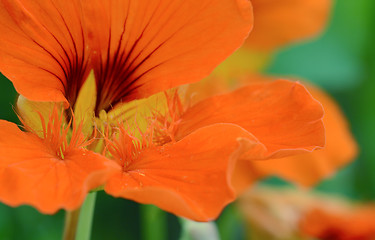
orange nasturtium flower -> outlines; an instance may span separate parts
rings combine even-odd
[[[88,191],[102,185],[107,193],[141,202],[154,204],[167,211],[196,220],[205,221],[215,218],[223,207],[235,197],[230,181],[236,159],[240,157],[247,160],[273,158],[312,150],[324,146],[323,109],[301,84],[285,81],[247,86],[230,93],[206,99],[192,106],[180,99],[181,91],[177,86],[197,81],[208,74],[220,62],[242,44],[252,26],[251,3],[247,0],[166,0],[158,1],[142,0],[126,1],[74,0],[68,4],[61,0],[34,1],[30,0],[0,0],[0,71],[11,80],[21,95],[17,103],[18,113],[27,131],[21,131],[12,123],[1,121],[0,158],[0,201],[13,206],[28,203],[44,213],[52,213],[61,208],[73,210],[79,207]]]

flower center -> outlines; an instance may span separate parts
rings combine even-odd
[[[106,147],[107,151],[107,156],[113,159],[120,164],[125,172],[131,169],[131,165],[138,157],[141,152],[146,148],[160,146],[175,141],[175,135],[181,114],[182,114],[182,105],[176,91],[171,94],[163,94],[164,101],[162,102],[165,106],[158,109],[152,108],[148,113],[150,114],[146,117],[141,118],[133,117],[138,121],[130,121],[128,118],[123,121],[114,122],[113,115],[101,111],[99,119],[102,127],[101,132],[105,132]]]

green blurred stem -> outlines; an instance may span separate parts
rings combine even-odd
[[[89,240],[90,238],[93,219],[94,210],[96,197],[96,192],[91,192],[93,193],[88,194],[85,201],[79,210],[71,211],[66,211],[65,224],[63,240]]]
[[[77,232],[75,240],[90,240],[92,225],[94,212],[96,197],[97,192],[93,192],[88,194],[84,203],[81,208],[81,210],[79,218]]]
[[[76,209],[78,210],[70,211],[66,211],[65,218],[65,222],[64,231],[63,240],[74,240],[75,238],[77,227],[80,210],[81,209]]]
[[[217,224],[221,239],[224,240],[229,240],[233,239],[233,236],[237,236],[241,225],[243,222],[234,204],[230,204],[225,208],[220,217],[217,221]]]
[[[158,207],[151,205],[141,205],[141,213],[142,239],[145,240],[163,239],[167,239],[167,224],[166,213],[158,208]]]

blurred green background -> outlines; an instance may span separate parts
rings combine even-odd
[[[341,194],[349,198],[364,201],[374,200],[375,196],[375,80],[375,0],[337,0],[331,21],[325,33],[315,40],[287,47],[279,51],[266,71],[274,75],[293,75],[307,79],[323,88],[333,96],[341,106],[349,121],[354,135],[360,147],[360,154],[357,160],[337,173],[334,178],[323,181],[317,188],[322,191]],[[116,199],[101,192],[98,194],[93,227],[92,239],[140,239],[150,233],[142,223],[142,212],[145,208],[136,203],[122,199]],[[12,208],[0,203],[0,240],[26,239],[35,240],[43,240],[60,239],[62,234],[64,215],[62,211],[53,216],[42,215],[32,208],[27,206]],[[243,239],[244,231],[240,218],[233,205],[227,207],[217,222],[222,239]],[[16,98],[16,93],[11,83],[0,75],[0,118],[11,121],[18,121],[12,107]],[[165,215],[158,213],[150,218],[156,229],[165,217],[168,225],[168,239],[178,239],[181,229],[177,218],[169,214]],[[274,179],[270,182],[278,181]]]

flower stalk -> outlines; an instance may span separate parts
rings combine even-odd
[[[93,219],[96,197],[96,192],[92,192],[87,196],[85,201],[81,208],[73,211],[67,211],[65,219],[65,227],[64,231],[63,240],[73,240],[77,239],[84,240],[90,240]]]
[[[79,209],[71,211],[66,211],[65,218],[65,223],[63,236],[63,240],[74,240],[77,231],[78,221],[80,213],[80,207]]]
[[[141,212],[142,234],[142,240],[163,239],[167,239],[167,224],[166,213],[159,208],[153,205],[141,205]]]

